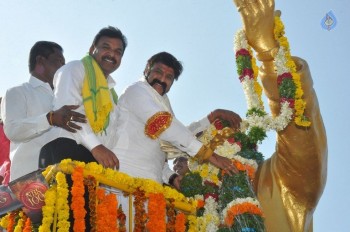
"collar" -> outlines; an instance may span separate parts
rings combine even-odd
[[[36,77],[32,75],[31,75],[29,80],[29,84],[34,88],[36,88],[42,86],[45,88],[50,88],[48,89],[52,90],[49,84],[45,82],[42,81]]]
[[[109,75],[107,78],[107,83],[110,89],[111,88],[112,88],[116,86],[116,81],[112,78],[113,77]]]

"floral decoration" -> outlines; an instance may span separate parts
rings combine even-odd
[[[165,222],[166,214],[166,202],[163,194],[158,193],[156,194],[149,194],[148,199],[148,221],[146,225],[147,231],[153,232],[166,231],[166,220]]]
[[[83,168],[79,166],[76,166],[73,171],[72,176],[73,183],[71,191],[72,199],[71,208],[73,212],[74,221],[73,230],[76,232],[84,232],[86,227],[85,223],[85,219],[86,211],[83,206],[85,205],[84,192],[85,192],[83,180],[84,180],[83,173]]]

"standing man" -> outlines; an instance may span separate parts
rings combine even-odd
[[[55,126],[68,130],[73,133],[81,127],[72,122],[71,127],[64,124],[66,118],[74,117],[74,121],[79,122],[85,122],[85,116],[73,111],[78,106],[64,106],[52,112],[53,88],[53,78],[55,73],[65,62],[62,47],[56,43],[47,41],[38,41],[31,49],[29,57],[29,70],[31,75],[29,81],[21,85],[8,89],[1,103],[1,112],[4,125],[4,130],[6,135],[11,142],[10,147],[10,156],[11,164],[10,179],[11,181],[31,172],[37,170],[39,153],[42,146],[46,144],[50,139],[47,132]]]
[[[66,104],[74,104],[79,105],[78,111],[87,117],[89,123],[81,125],[82,129],[76,133],[72,133],[58,128],[54,131],[56,139],[44,146],[41,152],[40,157],[39,165],[45,167],[51,164],[57,163],[64,159],[68,158],[85,162],[97,162],[106,167],[115,168],[119,168],[119,162],[116,156],[110,149],[114,147],[115,143],[116,124],[116,115],[114,112],[116,108],[117,96],[114,90],[115,82],[110,75],[119,67],[127,44],[126,38],[119,29],[110,26],[100,30],[94,39],[87,56],[80,60],[70,62],[57,71],[54,81],[55,90],[54,103],[54,110]],[[71,127],[73,123],[70,120],[66,121],[67,126]]]
[[[215,110],[206,117],[198,122],[190,125],[189,128],[185,127],[175,116],[166,93],[169,91],[174,81],[177,80],[182,71],[182,65],[175,57],[164,51],[153,56],[149,59],[144,72],[144,78],[128,87],[120,98],[117,108],[117,145],[114,150],[118,155],[120,163],[120,171],[135,177],[140,177],[152,179],[160,183],[164,183],[179,187],[179,180],[181,177],[176,175],[168,166],[165,153],[160,149],[160,141],[163,140],[169,142],[177,148],[202,161],[208,161],[221,168],[232,172],[236,172],[235,167],[229,159],[216,155],[210,148],[203,145],[200,141],[196,139],[195,134],[201,131],[217,118],[220,117],[229,121],[232,127],[239,127],[241,119],[238,115],[230,111],[224,110]]]

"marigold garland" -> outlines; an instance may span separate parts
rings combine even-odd
[[[169,199],[168,202],[166,209],[167,209],[166,214],[167,218],[166,229],[167,232],[175,232],[176,230],[175,226],[176,222],[176,213],[175,208],[174,201],[173,199]]]
[[[32,232],[32,225],[31,221],[29,217],[26,218],[28,219],[26,219],[24,227],[23,232]]]
[[[141,232],[145,231],[146,227],[145,225],[148,218],[148,215],[146,214],[145,207],[145,203],[147,199],[143,190],[138,189],[133,193],[134,197],[134,206],[135,210],[134,227],[134,232]]]
[[[85,179],[84,180],[84,185],[87,186],[88,191],[89,195],[89,200],[88,205],[89,203],[90,216],[89,220],[91,228],[91,230],[96,231],[96,224],[97,218],[96,207],[97,203],[96,186],[97,184],[95,179],[93,176],[89,176]]]
[[[178,232],[185,232],[186,226],[186,217],[184,213],[181,212],[176,215],[175,227],[175,231]]]
[[[245,202],[229,207],[226,211],[226,215],[224,221],[225,219],[225,224],[231,227],[233,225],[235,216],[239,215],[240,214],[248,213],[262,216],[262,210],[256,205],[249,202]]]
[[[122,205],[119,205],[118,212],[118,216],[119,228],[119,232],[126,232],[126,216],[124,212],[123,213]]]
[[[10,213],[7,213],[6,215],[1,218],[0,225],[2,228],[7,228],[8,226],[9,221],[9,217]]]
[[[15,222],[15,218],[16,212],[11,212],[9,215],[8,221],[7,228],[6,227],[7,232],[13,232],[14,230]]]
[[[19,211],[17,216],[18,218],[17,223],[14,229],[14,232],[21,232],[24,227],[25,219],[26,221],[26,215],[22,212],[24,211]]]
[[[106,196],[105,189],[101,188],[97,188],[97,195],[98,203],[96,211],[97,213],[96,231],[98,232],[102,232],[107,231],[117,232],[118,230],[117,217],[118,219],[117,210],[117,205],[118,205],[116,197],[114,194],[107,194]]]
[[[56,199],[57,195],[57,188],[56,184],[53,184],[45,193],[45,204],[42,208],[42,213],[43,215],[42,222],[39,228],[39,232],[44,232],[51,231],[51,226],[53,222],[54,218],[53,216],[55,211]]]
[[[149,194],[148,199],[148,221],[146,225],[147,231],[153,232],[166,231],[166,224],[165,220],[166,214],[166,202],[163,194],[158,193],[156,194]]]
[[[84,194],[85,191],[83,181],[84,180],[83,173],[83,168],[79,166],[78,166],[74,168],[72,175],[72,177],[73,183],[71,191],[72,199],[71,208],[73,212],[74,221],[73,230],[76,232],[84,232],[86,228],[85,223],[85,219],[86,211],[84,207],[85,203]]]
[[[61,172],[56,173],[57,189],[56,211],[58,216],[57,219],[58,220],[57,225],[57,230],[58,232],[62,232],[69,231],[70,226],[69,217],[69,209],[68,198],[69,192],[65,174]]]

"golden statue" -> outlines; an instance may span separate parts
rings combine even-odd
[[[302,87],[306,104],[305,115],[307,115],[312,123],[310,127],[304,128],[292,123],[277,134],[276,152],[260,166],[257,172],[254,187],[264,212],[267,231],[272,232],[313,232],[313,214],[325,187],[327,172],[327,142],[325,130],[319,108],[318,102],[307,63],[302,59],[294,57],[294,61],[301,78]],[[274,37],[274,0],[233,0],[243,20],[244,30],[249,44],[256,51],[257,57],[262,63],[260,74],[264,90],[269,100],[269,105],[273,115],[279,114],[280,106],[273,61],[274,56],[279,46]]]

